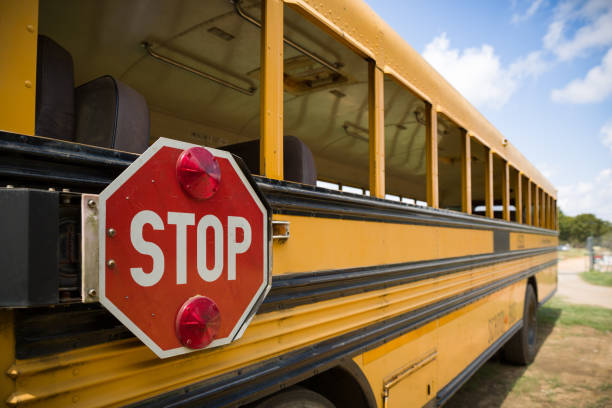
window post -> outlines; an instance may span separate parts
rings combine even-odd
[[[266,177],[276,179],[283,179],[283,54],[283,0],[264,0],[262,4],[261,59],[260,120],[260,173]]]
[[[472,214],[472,197],[471,174],[471,136],[467,131],[463,130],[461,158],[462,162],[462,211],[468,214]]]
[[[493,153],[491,149],[485,146],[486,152],[485,173],[485,198],[486,216],[490,218],[494,218],[493,197]]]
[[[438,159],[438,153],[437,110],[430,104],[426,102],[426,159],[427,167],[426,171],[427,181],[427,205],[434,208],[439,208]]]
[[[509,170],[509,164],[507,160],[503,160],[502,174],[503,178],[502,191],[503,213],[503,219],[506,221],[510,221],[510,217],[509,198],[510,194],[509,189],[510,180],[509,175],[510,171]]]
[[[369,128],[369,182],[371,195],[380,198],[385,198],[385,168],[384,107],[384,74],[376,65],[375,61],[370,60],[368,63],[368,100]]]
[[[523,218],[522,220],[523,212],[523,208],[522,185],[522,173],[519,171],[517,171],[518,175],[517,176],[517,184],[515,198],[515,209],[516,221],[521,224],[523,223]]]

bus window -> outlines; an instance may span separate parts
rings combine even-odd
[[[462,171],[462,162],[461,158],[462,142],[465,131],[443,114],[438,113],[438,154],[439,200],[440,208],[462,211],[462,183],[461,179]]]
[[[385,162],[386,190],[389,194],[398,195],[405,198],[404,202],[413,204],[417,201],[426,202],[426,172],[425,133],[426,117],[425,102],[397,82],[389,75],[385,75],[384,85],[385,107]]]
[[[475,138],[473,136],[470,141],[471,159],[471,176],[472,202],[473,214],[484,216],[486,215],[485,200],[485,189],[486,183],[485,174],[485,170],[487,163],[487,148]]]
[[[73,60],[76,110],[76,121],[90,106],[79,109],[79,100],[97,86],[100,79],[110,76],[118,83],[123,83],[143,96],[148,106],[150,121],[150,144],[161,136],[213,147],[223,146],[259,137],[259,77],[255,73],[260,67],[260,30],[240,17],[230,2],[189,2],[176,9],[174,2],[154,2],[144,7],[136,3],[122,4],[119,8],[116,3],[99,2],[67,1],[60,8],[54,1],[40,0],[39,33],[49,38],[67,50]],[[260,18],[260,1],[245,1],[242,6],[256,18]],[[77,134],[77,141],[92,144],[87,140],[80,140]],[[169,13],[174,13],[172,18],[165,18]]]
[[[368,65],[366,60],[309,21],[291,7],[284,6],[284,33],[286,41],[284,47],[284,134],[296,137],[308,146],[313,153],[318,179],[351,187],[350,192],[365,191],[369,186]],[[291,44],[299,44],[300,50]]]

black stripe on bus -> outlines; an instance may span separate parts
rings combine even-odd
[[[253,176],[259,187],[269,201],[275,213],[282,214],[385,222],[478,229],[501,230],[554,236],[558,235],[557,231],[502,220],[467,214],[461,212],[417,206],[393,201],[332,190],[290,182],[269,179],[258,176]]]
[[[35,137],[0,131],[0,164],[0,177],[0,185],[11,184],[17,187],[56,188],[67,187],[80,192],[99,193],[136,159],[138,155],[114,150],[39,137]],[[275,180],[254,176],[259,186],[270,203],[275,213],[376,221],[467,228],[494,229],[557,236],[556,231],[451,211],[418,206],[295,183]]]
[[[556,259],[526,270],[509,277],[384,321],[314,344],[250,366],[133,404],[131,407],[173,407],[196,406],[203,404],[208,407],[235,406],[248,403],[299,382],[311,376],[336,366],[339,362],[378,347],[415,329],[477,301],[502,289],[527,278],[540,271],[555,265]]]
[[[273,277],[272,289],[256,313],[263,313],[384,288],[488,265],[553,252],[555,248],[544,248],[517,251],[499,254],[488,254],[429,261],[311,273],[302,273]],[[24,359],[43,356],[120,339],[132,337],[132,333],[99,304],[67,304],[49,308],[31,308],[15,310],[16,358]]]
[[[369,291],[377,290],[425,279],[434,278],[453,273],[503,262],[555,252],[555,247],[514,251],[510,253],[485,254],[429,261],[425,261],[327,271],[323,272],[299,273],[274,277],[271,291],[260,308],[260,313],[284,309],[296,306]]]
[[[517,332],[523,327],[523,321],[521,320],[516,323],[505,333],[493,343],[481,354],[473,361],[457,376],[454,379],[438,392],[436,399],[437,406],[441,406],[447,402],[460,388],[466,382],[475,374],[477,370],[489,360],[498,350],[502,348],[507,341]]]

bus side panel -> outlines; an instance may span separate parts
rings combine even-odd
[[[290,222],[291,238],[285,242],[275,241],[273,251],[274,255],[273,274],[278,275],[290,273],[307,272],[419,261],[489,253],[493,252],[493,232],[489,230],[403,224],[341,219],[297,216],[282,214],[275,214],[272,219]]]
[[[357,356],[354,360],[363,370],[377,399],[379,408],[383,406],[383,384],[396,374],[401,373],[408,367],[415,366],[434,353],[436,358],[431,363],[423,365],[410,373],[389,390],[389,407],[400,406],[407,406],[421,407],[434,398],[438,391],[462,373],[462,371],[522,318],[526,280],[522,280],[394,340],[382,346]]]
[[[2,84],[2,100],[0,100],[0,130],[27,135],[34,135],[35,119],[36,75],[37,43],[38,13],[38,0],[22,0],[18,1],[6,1],[0,2],[0,37],[3,41],[0,50],[0,76]]]
[[[535,275],[536,277],[537,286],[538,302],[543,303],[549,299],[554,293],[557,287],[557,266],[555,265],[539,272]]]
[[[514,250],[531,249],[558,246],[558,237],[546,234],[527,233],[517,232],[510,232],[510,250]]]
[[[0,406],[4,403],[15,390],[15,384],[13,371],[15,343],[13,319],[13,310],[0,310],[0,369],[4,375],[0,375]]]

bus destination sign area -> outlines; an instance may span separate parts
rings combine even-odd
[[[100,302],[154,352],[162,358],[226,344],[240,338],[270,288],[269,246],[270,214],[253,181],[241,168],[234,157],[226,152],[167,139],[159,139],[101,193],[99,203],[99,226],[100,258],[99,273]]]

